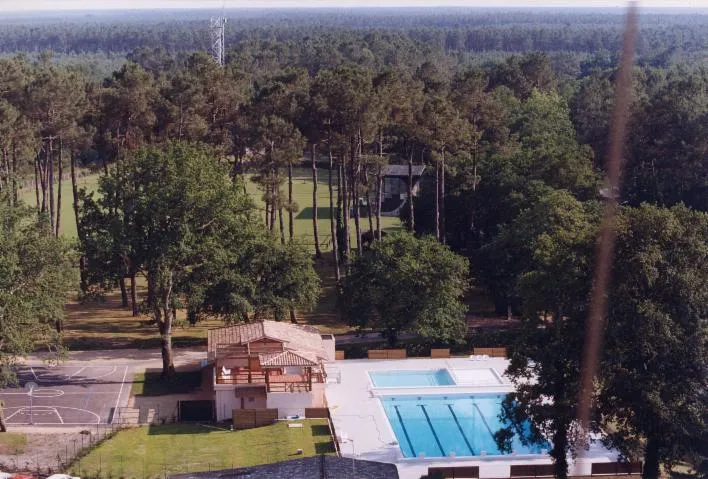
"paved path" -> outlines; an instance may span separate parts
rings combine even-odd
[[[62,365],[74,365],[78,363],[86,366],[112,364],[117,364],[138,367],[162,367],[161,349],[114,349],[112,350],[71,351],[66,358],[62,361]],[[206,358],[206,347],[197,347],[193,348],[173,348],[174,362],[176,367],[197,363]],[[45,352],[27,356],[23,363],[30,365],[43,363],[53,357]]]

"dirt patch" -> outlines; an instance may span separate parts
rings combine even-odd
[[[9,449],[0,447],[0,470],[12,472],[17,471],[46,472],[50,469],[54,472],[63,471],[63,464],[67,464],[71,459],[81,448],[83,437],[83,444],[88,445],[90,440],[88,436],[75,432],[29,433],[25,434],[25,441],[21,448]]]

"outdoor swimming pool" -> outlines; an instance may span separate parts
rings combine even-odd
[[[380,398],[388,420],[405,457],[433,457],[499,455],[503,454],[497,447],[493,434],[503,426],[498,418],[504,394],[488,394],[463,395],[385,396]],[[512,451],[518,454],[540,454],[542,447],[525,447],[516,436],[512,442]]]
[[[375,387],[389,388],[404,387],[422,387],[451,386],[456,384],[453,378],[447,369],[419,370],[374,371],[370,371],[369,375]]]

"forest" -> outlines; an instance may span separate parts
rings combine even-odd
[[[19,225],[32,216],[40,218],[34,235],[78,270],[78,286],[87,301],[117,287],[134,314],[150,314],[162,339],[164,372],[172,368],[170,333],[178,309],[186,310],[190,322],[213,316],[236,322],[266,316],[297,321],[297,311],[313,307],[321,291],[313,260],[334,270],[343,320],[357,327],[380,329],[393,346],[402,331],[411,331],[436,344],[450,344],[465,338],[465,295],[471,285],[488,295],[498,315],[520,318],[523,333],[511,349],[509,375],[519,388],[505,402],[504,415],[510,427],[496,435],[502,447],[514,431],[530,443],[553,437],[557,477],[567,477],[566,456],[585,447],[575,425],[582,349],[603,200],[615,193],[603,189],[623,21],[620,11],[384,11],[240,12],[228,21],[226,65],[217,65],[206,51],[208,12],[147,13],[134,19],[118,13],[25,19],[18,15],[0,20],[0,186],[6,225]],[[633,92],[623,153],[624,179],[618,194],[617,244],[605,331],[605,346],[594,404],[593,429],[609,431],[605,440],[628,456],[645,458],[645,477],[657,477],[661,468],[683,460],[706,472],[708,326],[708,15],[666,13],[644,13],[632,76]],[[381,224],[383,172],[386,165],[404,165],[408,170],[406,202],[400,216],[404,231],[385,231]],[[312,173],[312,252],[294,236],[294,216],[302,206],[293,201],[293,169],[304,167]],[[79,237],[71,249],[61,240],[62,203],[71,202]],[[71,289],[53,284],[53,310],[41,319],[61,336],[60,298]],[[97,191],[80,188],[77,178],[83,171],[101,174]],[[413,194],[413,166],[426,166],[419,193]],[[248,181],[258,185],[262,208],[245,194]],[[326,176],[327,204],[318,206],[318,183]],[[8,235],[0,245],[19,249],[20,237]],[[28,188],[33,193],[32,212],[19,199]],[[328,213],[326,232],[316,216],[323,206]],[[135,292],[140,280],[148,284],[144,301]],[[49,275],[61,283],[72,274],[65,271]],[[17,355],[32,345],[24,343],[5,355]],[[540,378],[538,384],[523,385],[529,374]]]

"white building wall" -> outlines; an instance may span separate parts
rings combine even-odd
[[[215,401],[217,421],[224,421],[232,418],[232,413],[233,409],[240,409],[240,398],[235,397],[235,392],[233,386],[229,389],[217,390],[215,392]]]
[[[277,393],[275,392],[269,392],[267,398],[267,408],[278,408],[278,413],[280,418],[297,415],[301,416],[305,416],[305,408],[313,407],[313,396],[311,392],[294,393],[290,392]]]
[[[335,361],[335,355],[336,341],[334,335],[328,334],[330,335],[322,335],[322,340],[324,349],[327,355],[327,360],[330,362]]]

